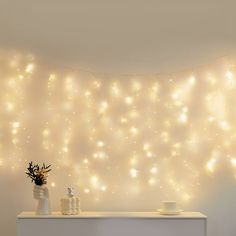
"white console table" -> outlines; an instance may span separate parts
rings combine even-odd
[[[61,215],[59,212],[55,212],[51,215],[43,216],[38,216],[31,212],[24,212],[17,216],[17,235],[20,236],[206,236],[207,217],[198,212],[184,212],[179,215],[173,216],[163,216],[156,212],[82,212],[78,215],[70,216]]]

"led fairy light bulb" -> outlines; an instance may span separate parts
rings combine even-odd
[[[235,81],[233,73],[231,71],[227,71],[226,75],[227,81],[227,85],[231,88],[233,88],[235,84]]]
[[[236,167],[236,158],[232,158],[231,161],[232,166],[235,167]]]
[[[128,95],[125,99],[125,103],[128,105],[131,105],[133,102],[133,98],[129,96]]]
[[[33,71],[35,66],[33,66],[35,65],[31,63],[27,65],[25,69],[25,72],[28,73],[32,73]]]

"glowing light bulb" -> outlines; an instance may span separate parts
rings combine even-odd
[[[107,190],[107,186],[103,185],[102,187],[101,185],[101,191],[105,192]]]
[[[161,138],[164,143],[170,142],[169,141],[169,133],[164,131],[164,132],[161,133]]]
[[[51,185],[51,187],[55,187],[56,186],[55,182],[52,182]]]
[[[235,82],[234,79],[233,73],[230,71],[229,70],[226,74],[227,82],[230,87],[233,87]]]
[[[129,112],[129,116],[131,119],[135,119],[139,117],[139,112],[135,109],[134,109]]]
[[[215,117],[211,116],[209,118],[208,116],[208,121],[211,122],[213,122],[215,119]]]
[[[98,141],[97,144],[98,147],[104,147],[105,145],[103,141]]]
[[[132,157],[134,158],[131,158],[130,163],[132,165],[136,165],[138,162],[136,157]]]
[[[236,159],[234,158],[232,158],[231,161],[232,166],[236,167]]]
[[[104,101],[100,104],[99,111],[101,113],[105,113],[108,108],[108,102]]]
[[[142,87],[142,84],[138,81],[133,81],[132,84],[132,89],[135,91],[140,91]]]
[[[213,173],[215,169],[216,159],[215,158],[211,158],[207,163],[206,167],[209,172],[212,173]]]
[[[21,73],[18,77],[21,81],[24,77]]]
[[[15,129],[19,128],[20,126],[20,122],[16,121],[12,123],[12,127]]]
[[[143,150],[146,151],[150,149],[150,144],[149,143],[145,143],[143,146]]]
[[[17,138],[13,138],[12,141],[12,142],[15,146],[18,142],[19,144],[19,139]]]
[[[183,199],[184,201],[188,201],[192,198],[188,193],[184,193],[183,195]]]
[[[50,130],[48,129],[44,129],[42,133],[44,137],[45,136],[46,137],[50,135]]]
[[[90,189],[86,189],[88,188],[84,189],[84,193],[88,194],[89,192],[90,194]]]
[[[128,97],[125,98],[125,100],[126,104],[131,105],[133,102],[133,98],[128,96]]]
[[[178,119],[180,123],[186,123],[188,119],[187,115],[185,113],[181,113],[183,114],[180,114]]]
[[[100,151],[98,152],[93,154],[94,159],[98,159],[102,160],[108,158],[108,155],[104,152]]]
[[[92,83],[94,88],[99,89],[101,86],[101,82],[97,80],[94,80],[96,81],[92,81],[94,82]]]
[[[9,113],[10,112],[14,110],[14,104],[10,102],[7,102],[6,105],[6,109]]]
[[[173,149],[174,148],[178,149],[181,148],[182,144],[181,146],[181,143],[176,143],[173,145]]]
[[[48,77],[48,82],[50,82],[50,83],[55,81],[56,79],[56,75],[54,74],[50,74],[49,79]]]
[[[228,122],[224,121],[220,121],[219,124],[219,125],[221,129],[226,131],[230,130],[230,124],[229,126]]]
[[[212,86],[216,84],[216,79],[212,74],[208,74],[206,78],[206,79],[211,86],[212,84]]]
[[[89,160],[88,159],[84,159],[83,162],[84,164],[88,164],[89,162]]]
[[[152,174],[156,174],[158,171],[157,167],[152,167],[150,170],[150,171]]]
[[[119,87],[117,83],[113,83],[111,86],[111,91],[112,95],[117,96],[119,96],[121,92]]]
[[[182,111],[185,113],[189,112],[188,111],[188,107],[183,107]]]
[[[128,120],[126,119],[128,118],[122,117],[121,116],[120,122],[123,123],[127,123]]]
[[[34,68],[34,64],[30,63],[32,64],[28,64],[26,67],[25,72],[28,73],[32,73]]]
[[[66,147],[63,147],[63,152],[67,153],[69,151],[68,147],[64,146]]]
[[[188,81],[190,83],[188,84],[194,85],[196,82],[196,78],[193,76],[191,76]]]
[[[87,97],[91,96],[91,92],[88,90],[86,90],[84,94],[86,97]]]
[[[153,156],[152,152],[148,151],[146,154],[148,158],[151,158]]]
[[[16,129],[12,129],[11,133],[12,131],[12,134],[16,135],[14,134],[17,134],[18,130]]]
[[[130,128],[130,133],[133,135],[137,135],[138,133],[138,128],[137,128],[133,126],[133,127]]]
[[[182,93],[178,90],[174,92],[174,94],[173,92],[171,96],[173,100],[178,100],[180,97],[180,93]]]
[[[96,176],[92,176],[91,179],[91,183],[93,186],[97,186],[98,182],[98,177]]]
[[[171,153],[172,156],[177,156],[178,154],[176,151],[172,150]]]
[[[149,186],[150,185],[153,185],[157,182],[156,181],[154,178],[150,178],[148,181]]]
[[[153,84],[155,85],[152,86],[152,91],[154,92],[158,92],[159,90],[159,84],[157,82]]]
[[[138,171],[136,169],[132,168],[131,170],[130,168],[130,174],[132,178],[136,178],[138,174]]]

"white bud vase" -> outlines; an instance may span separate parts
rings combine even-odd
[[[36,212],[37,215],[47,215],[51,214],[50,203],[49,195],[49,191],[47,187],[44,185],[40,186],[38,185],[34,185],[33,193],[34,195],[34,199],[38,200]]]

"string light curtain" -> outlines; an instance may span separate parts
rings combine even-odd
[[[204,179],[213,175],[221,168],[229,168],[234,176],[236,165],[236,155],[234,147],[236,143],[235,109],[236,99],[235,68],[232,63],[216,63],[215,65],[169,75],[149,75],[103,76],[98,74],[79,71],[65,72],[60,70],[51,72],[45,67],[38,65],[33,56],[19,53],[15,54],[1,52],[0,65],[0,169],[10,165],[12,171],[23,171],[30,160],[36,160],[53,164],[54,168],[49,184],[53,187],[59,186],[62,179],[66,179],[79,189],[80,193],[97,201],[102,200],[104,196],[111,197],[126,198],[146,193],[156,194],[163,199],[172,199],[182,202],[191,202]]]

